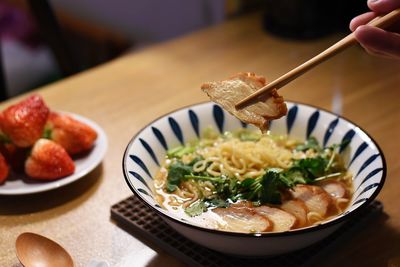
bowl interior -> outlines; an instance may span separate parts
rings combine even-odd
[[[130,142],[123,157],[123,169],[126,181],[133,192],[151,207],[169,217],[185,223],[203,227],[196,220],[183,213],[172,212],[160,207],[153,196],[153,177],[158,171],[168,149],[199,137],[205,127],[212,127],[217,131],[221,133],[228,131],[251,126],[247,126],[213,103],[209,102],[183,108],[168,114],[152,122],[140,131]],[[327,146],[347,140],[351,141],[339,151],[345,160],[345,165],[353,175],[354,193],[350,204],[345,213],[321,224],[327,224],[339,219],[360,207],[366,205],[375,198],[383,185],[386,172],[386,167],[384,157],[376,143],[361,129],[350,121],[327,111],[303,104],[287,102],[289,111],[287,116],[272,122],[269,130],[274,134],[284,134],[297,139],[304,140],[311,136],[315,136],[322,146]]]

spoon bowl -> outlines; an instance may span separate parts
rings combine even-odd
[[[16,248],[17,256],[22,265],[29,267],[48,267],[52,266],[67,267],[72,267],[74,266],[72,258],[66,250],[61,246],[57,243],[43,236],[33,233],[26,232],[19,235],[16,241]]]

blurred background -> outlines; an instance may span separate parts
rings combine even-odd
[[[263,27],[266,33],[282,38],[297,40],[310,40],[338,32],[347,33],[350,18],[367,10],[366,0],[338,0],[329,2],[314,0],[150,0],[143,1],[129,0],[0,0],[0,99],[5,99],[90,68],[108,61],[125,53],[133,53],[149,46],[162,42],[253,12],[262,13],[262,19],[256,27]]]

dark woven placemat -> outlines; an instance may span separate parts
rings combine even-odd
[[[154,211],[149,208],[133,195],[111,207],[111,217],[123,229],[139,237],[143,237],[169,253],[177,257],[190,266],[206,267],[235,267],[266,266],[270,267],[295,266],[308,266],[317,265],[318,259],[323,258],[324,253],[331,251],[339,243],[343,244],[347,238],[350,238],[361,225],[375,218],[382,213],[383,208],[381,203],[377,201],[373,202],[359,214],[350,221],[341,226],[336,232],[325,239],[311,246],[301,250],[287,254],[271,258],[243,258],[235,257],[214,251],[201,246],[187,239],[178,233],[163,221]]]

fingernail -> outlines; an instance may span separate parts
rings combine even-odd
[[[378,0],[368,0],[369,3],[374,3],[380,1]]]

